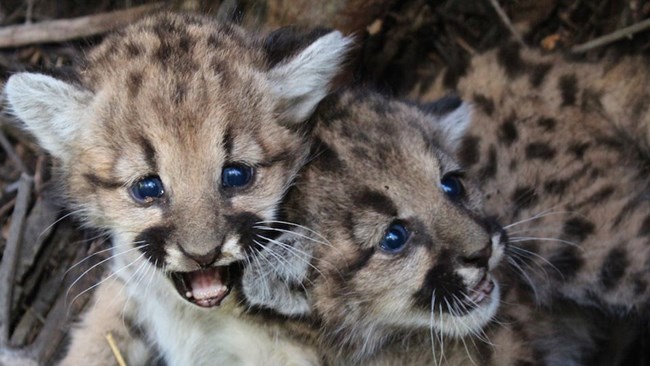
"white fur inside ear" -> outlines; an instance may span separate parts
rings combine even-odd
[[[32,73],[19,73],[10,77],[5,87],[6,96],[9,106],[9,111],[24,123],[26,128],[36,137],[43,148],[59,158],[66,159],[70,153],[69,149],[70,143],[79,137],[80,131],[84,123],[83,114],[90,101],[92,94],[75,86],[45,75]]]
[[[293,123],[304,122],[313,112],[317,105],[329,92],[329,84],[339,71],[353,42],[352,38],[344,37],[339,31],[333,31],[319,38],[305,49],[287,61],[277,66],[270,71],[269,78],[274,92],[279,101],[280,115],[286,122]]]
[[[464,101],[461,105],[452,111],[444,115],[440,116],[437,123],[443,143],[453,151],[457,149],[462,138],[471,125],[472,106]]]

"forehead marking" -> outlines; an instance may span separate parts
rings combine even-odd
[[[142,72],[134,71],[129,74],[127,78],[127,88],[128,94],[131,99],[136,98],[140,91],[143,81],[143,76]]]
[[[139,138],[139,142],[142,148],[144,157],[147,164],[152,173],[158,171],[157,165],[156,152],[150,140],[142,134]]]
[[[372,209],[373,211],[392,217],[396,217],[398,214],[398,210],[392,199],[383,193],[369,188],[366,188],[361,191],[354,194],[352,198],[355,205],[362,208]]]
[[[281,163],[291,163],[294,158],[295,160],[295,154],[290,149],[286,149],[279,152],[271,156],[263,161],[259,163],[259,166],[266,167],[270,167],[276,164]]]
[[[497,154],[496,149],[494,145],[490,145],[488,152],[488,158],[483,167],[479,171],[477,175],[483,179],[491,179],[495,177],[497,172],[498,167],[497,160]]]
[[[226,159],[229,159],[232,155],[234,143],[234,138],[232,128],[229,126],[227,126],[223,135],[222,144],[222,146],[225,151],[226,155]]]
[[[366,266],[376,251],[375,247],[371,247],[366,249],[358,249],[357,256],[350,261],[346,267],[346,271],[342,272],[338,271],[336,272],[341,274],[341,281],[344,285],[351,280],[354,276],[357,273]]]
[[[466,168],[470,167],[478,162],[480,158],[479,151],[479,146],[480,140],[477,136],[467,135],[462,138],[460,149],[458,153],[461,164]]]
[[[117,189],[123,187],[123,184],[120,182],[108,179],[103,178],[93,173],[87,173],[83,175],[83,176],[93,188],[97,187],[108,190],[112,190]]]
[[[310,155],[314,157],[314,162],[320,170],[331,172],[339,172],[345,168],[345,163],[341,160],[339,155],[337,151],[335,150],[328,144],[319,138],[316,138],[312,146],[313,146],[312,151]]]

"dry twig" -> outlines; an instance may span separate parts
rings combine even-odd
[[[144,15],[161,9],[164,5],[160,3],[154,3],[129,9],[71,19],[63,19],[29,24],[9,26],[0,29],[0,48],[21,46],[38,43],[60,42],[100,34],[129,24],[140,18]]]
[[[127,366],[121,353],[112,335],[110,332],[106,334],[106,339],[117,362],[119,366]]]
[[[34,0],[27,0],[27,6],[25,18],[25,24],[30,24],[32,23],[33,15],[34,4]]]
[[[508,29],[515,39],[521,46],[525,46],[525,44],[522,37],[519,33],[514,27],[504,10],[502,9],[497,0],[489,0],[492,6],[497,13],[499,17],[504,24]]]
[[[12,301],[12,293],[15,273],[19,256],[19,247],[23,232],[23,226],[28,210],[32,187],[32,178],[26,174],[22,174],[20,179],[16,203],[12,217],[7,242],[0,267],[0,299],[0,347],[7,346],[10,333],[10,321]]]
[[[595,48],[603,46],[614,42],[624,38],[632,36],[634,34],[644,30],[650,28],[650,18],[625,28],[616,31],[606,35],[580,45],[573,47],[571,50],[572,53],[583,53]]]
[[[22,173],[29,174],[29,172],[27,168],[23,162],[20,158],[16,153],[12,145],[9,141],[4,133],[0,130],[0,144],[14,164],[18,170]]]
[[[52,295],[57,296],[48,312],[45,308],[36,309],[37,303],[34,308],[35,312],[45,316],[42,327],[33,343],[28,347],[31,356],[42,364],[51,364],[61,350],[60,346],[69,328],[71,319],[83,309],[87,300],[91,296],[89,292],[83,295],[73,304],[67,305],[67,292],[62,289],[69,288],[79,275],[92,266],[92,262],[83,264],[71,271],[69,277],[64,279],[65,274],[73,263],[78,263],[97,250],[93,245],[90,252],[86,250],[78,250],[72,239],[74,232],[72,228],[68,227],[63,229],[59,228],[56,233],[57,237],[47,244],[57,252],[57,260],[61,265],[51,275],[51,280],[44,286],[49,288],[39,292],[39,298],[48,297]],[[70,294],[77,295],[99,281],[100,273],[88,273],[77,284],[79,288],[71,290]],[[55,285],[59,283],[60,287]]]

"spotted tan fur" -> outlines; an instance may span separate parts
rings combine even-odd
[[[250,251],[252,226],[276,218],[277,208],[308,152],[308,132],[304,125],[319,101],[329,92],[329,84],[339,69],[351,42],[338,32],[315,31],[300,38],[292,29],[280,30],[266,37],[245,32],[237,26],[218,23],[206,17],[166,13],[148,18],[108,37],[77,68],[77,80],[64,81],[40,74],[20,73],[10,77],[5,88],[10,109],[36,137],[43,148],[59,160],[56,171],[71,209],[88,225],[105,231],[113,243],[110,281],[104,282],[94,306],[74,335],[71,351],[63,364],[74,364],[82,358],[97,364],[113,364],[112,356],[98,343],[111,330],[131,365],[144,363],[151,356],[177,366],[215,362],[250,364],[275,357],[271,347],[254,352],[239,352],[239,347],[248,348],[247,338],[271,341],[220,312],[199,308],[174,279],[208,272],[219,281],[219,296],[225,296],[239,265],[233,263],[244,260]],[[223,170],[234,164],[250,168],[252,178],[238,187],[228,187],[222,180]],[[147,177],[158,177],[164,187],[160,196],[150,196],[139,201],[133,187]],[[299,364],[312,357],[308,350],[289,352],[288,360],[281,349],[276,356]],[[115,325],[125,318],[154,352],[148,353],[124,326]],[[122,316],[106,316],[122,308]],[[223,349],[210,349],[213,344],[223,345]],[[109,296],[118,287],[122,292]]]
[[[551,363],[574,365],[614,362],[617,349],[604,360],[593,359],[600,351],[596,339],[615,339],[624,344],[625,334],[611,331],[613,323],[633,335],[628,326],[598,311],[575,307],[573,300],[616,313],[643,310],[647,307],[646,283],[648,256],[648,166],[650,147],[647,108],[647,67],[641,58],[625,58],[597,64],[578,63],[508,47],[475,58],[461,78],[442,77],[432,89],[413,93],[428,102],[450,92],[446,80],[457,86],[459,94],[475,106],[475,115],[456,146],[453,136],[438,143],[452,148],[473,184],[480,186],[486,201],[475,205],[510,225],[511,264],[526,271],[514,275],[527,285],[509,290],[496,320],[484,330],[492,346],[466,336],[467,350],[458,339],[432,348],[446,355],[444,364],[467,364],[478,358],[481,363],[497,365]],[[417,180],[424,169],[418,144],[405,138],[409,118],[387,101],[349,97],[321,107],[320,143],[316,145],[314,162],[303,170],[288,211],[288,218],[309,228],[293,227],[299,238],[286,239],[291,246],[275,245],[278,282],[254,283],[256,270],[249,271],[249,288],[244,287],[250,303],[288,315],[305,314],[311,323],[312,338],[330,363],[405,364],[433,364],[431,337],[413,328],[407,313],[400,308],[410,283],[426,272],[409,260],[396,268],[389,262],[372,265],[377,253],[368,250],[385,230],[383,215],[394,206],[426,218],[417,207],[434,207],[439,198],[424,198],[428,184]],[[355,199],[355,194],[368,189],[375,194],[365,200]],[[513,273],[505,268],[499,271],[502,280],[512,281]],[[453,211],[444,210],[434,217],[444,222]],[[462,232],[468,226],[459,220],[455,229]],[[439,326],[433,318],[430,325],[439,332]],[[384,212],[366,217],[368,210]],[[381,312],[388,307],[394,307],[392,314]],[[302,285],[304,295],[295,295]],[[552,307],[538,307],[539,301]],[[393,319],[393,327],[385,327]]]
[[[315,141],[310,163],[303,168],[285,206],[287,225],[277,240],[270,242],[244,272],[243,290],[247,303],[255,309],[271,310],[276,316],[262,319],[267,322],[277,321],[299,340],[318,349],[325,364],[396,365],[471,364],[506,365],[533,362],[532,347],[517,328],[518,320],[530,308],[513,305],[502,310],[499,316],[510,321],[498,324],[490,322],[501,299],[497,288],[476,306],[466,304],[482,276],[495,270],[503,254],[500,230],[482,212],[481,193],[470,179],[465,181],[465,195],[456,199],[446,196],[441,187],[441,179],[460,168],[446,151],[451,151],[469,122],[468,106],[451,101],[443,101],[429,108],[429,115],[411,105],[370,93],[357,91],[345,93],[323,102],[316,114]],[[392,253],[381,248],[380,243],[393,223],[403,223],[411,234],[402,250]],[[485,344],[484,337],[498,341],[495,345]]]
[[[479,182],[486,195],[486,211],[499,217],[501,223],[509,226],[512,247],[520,247],[535,254],[514,250],[516,264],[526,272],[521,281],[530,286],[538,301],[549,304],[557,295],[620,314],[630,311],[646,311],[650,302],[648,267],[650,259],[650,115],[648,107],[650,99],[650,75],[645,57],[612,58],[598,63],[570,62],[557,55],[542,56],[534,52],[509,46],[475,58],[454,85],[460,96],[475,103],[476,111],[472,125],[458,151],[461,162]],[[429,90],[413,92],[422,100],[431,100],[448,91],[441,81]]]

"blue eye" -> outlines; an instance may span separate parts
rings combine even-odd
[[[251,167],[241,164],[234,164],[223,167],[221,178],[223,187],[232,188],[237,187],[241,187],[245,186],[250,183],[252,179],[254,171]]]
[[[136,182],[131,188],[131,193],[133,198],[137,201],[141,203],[150,203],[154,200],[159,198],[163,196],[164,192],[164,188],[162,182],[158,176],[150,176],[142,179]]]
[[[460,177],[454,174],[448,174],[442,178],[440,185],[441,185],[441,188],[446,195],[452,199],[459,199],[465,194],[465,190]]]
[[[380,248],[385,251],[389,253],[397,253],[403,249],[409,237],[409,233],[404,225],[399,223],[393,223],[388,229],[383,238],[379,244]]]

